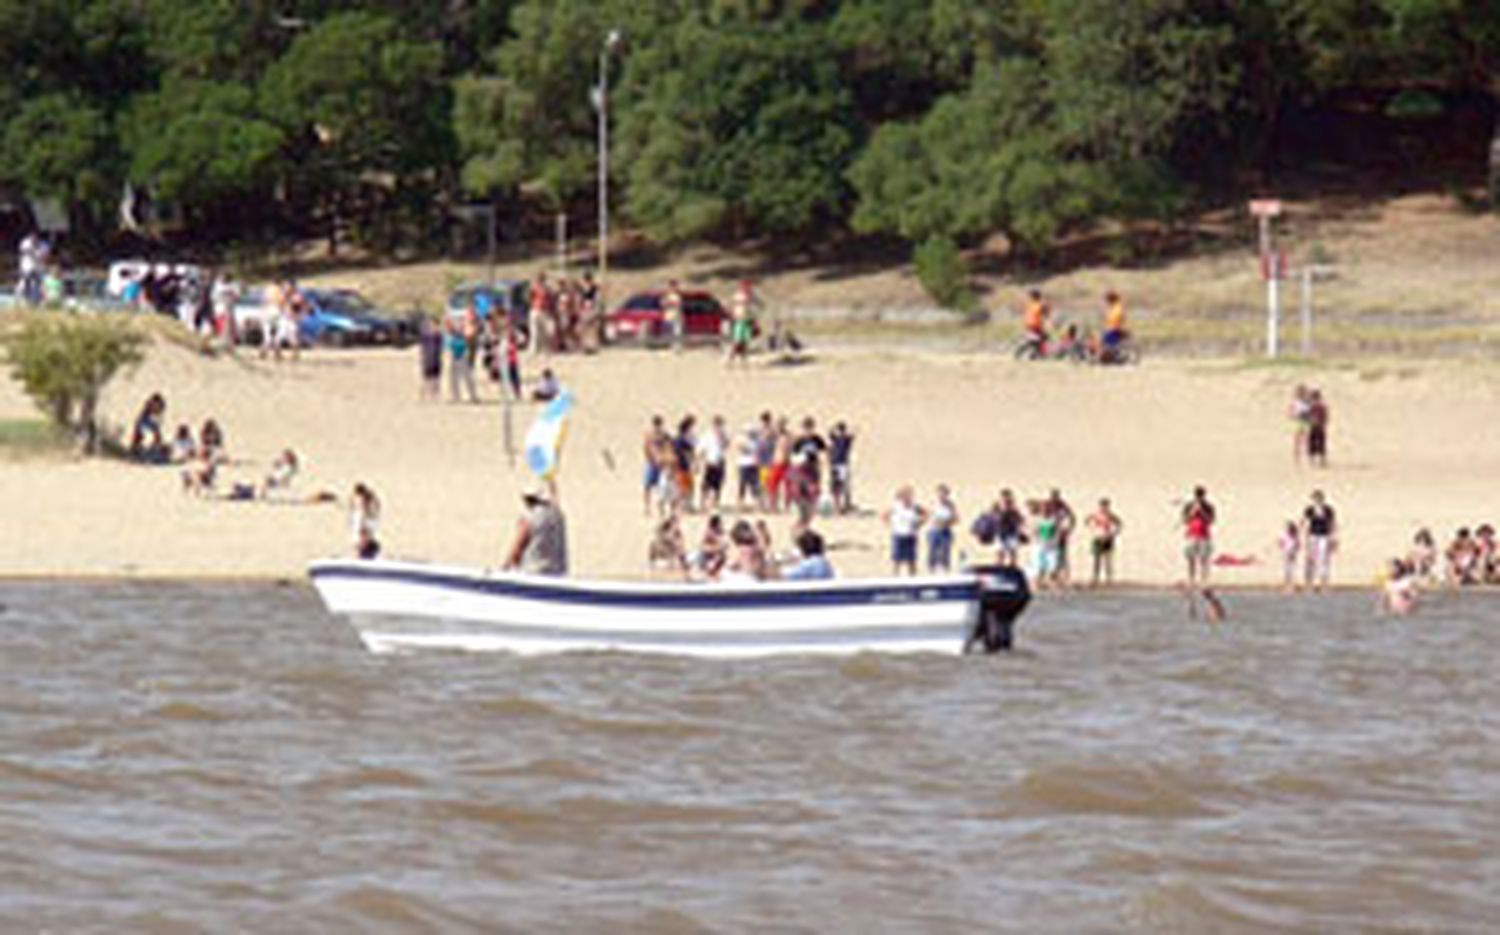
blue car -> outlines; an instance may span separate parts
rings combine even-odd
[[[414,320],[398,318],[383,313],[357,291],[346,289],[303,289],[302,293],[310,309],[300,323],[299,334],[303,344],[330,344],[336,346],[352,346],[367,345],[405,347],[417,340],[418,328]]]

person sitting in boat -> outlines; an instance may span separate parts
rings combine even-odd
[[[540,484],[526,490],[522,495],[525,511],[518,523],[515,535],[504,566],[506,570],[516,570],[531,574],[560,576],[567,575],[568,563],[565,520],[555,501],[555,493],[546,485]]]
[[[726,583],[749,583],[776,577],[776,569],[768,557],[768,550],[762,536],[748,521],[741,519],[734,524],[729,535],[731,545],[729,559],[719,579]]]
[[[835,571],[825,554],[825,542],[818,533],[810,529],[803,529],[796,538],[796,544],[801,558],[788,567],[782,570],[781,577],[788,580],[823,580],[835,578]]]

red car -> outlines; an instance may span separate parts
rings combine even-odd
[[[608,317],[606,324],[606,338],[610,343],[634,340],[653,345],[670,344],[671,334],[661,305],[665,291],[650,291],[633,295]],[[681,294],[686,342],[719,342],[728,330],[729,313],[711,293],[699,290],[683,290]]]

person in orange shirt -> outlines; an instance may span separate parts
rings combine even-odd
[[[1107,353],[1118,349],[1127,336],[1126,323],[1126,312],[1123,300],[1117,292],[1111,291],[1104,296],[1107,306],[1101,343]]]
[[[1047,323],[1050,312],[1050,308],[1043,299],[1041,291],[1037,289],[1031,289],[1028,294],[1028,300],[1023,311],[1023,322],[1028,338],[1035,341],[1040,345],[1045,345],[1048,337]]]

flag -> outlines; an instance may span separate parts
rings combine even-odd
[[[528,430],[524,445],[524,455],[527,466],[541,479],[550,479],[557,468],[565,432],[566,418],[573,406],[573,399],[570,392],[563,388],[556,397],[548,403]]]

